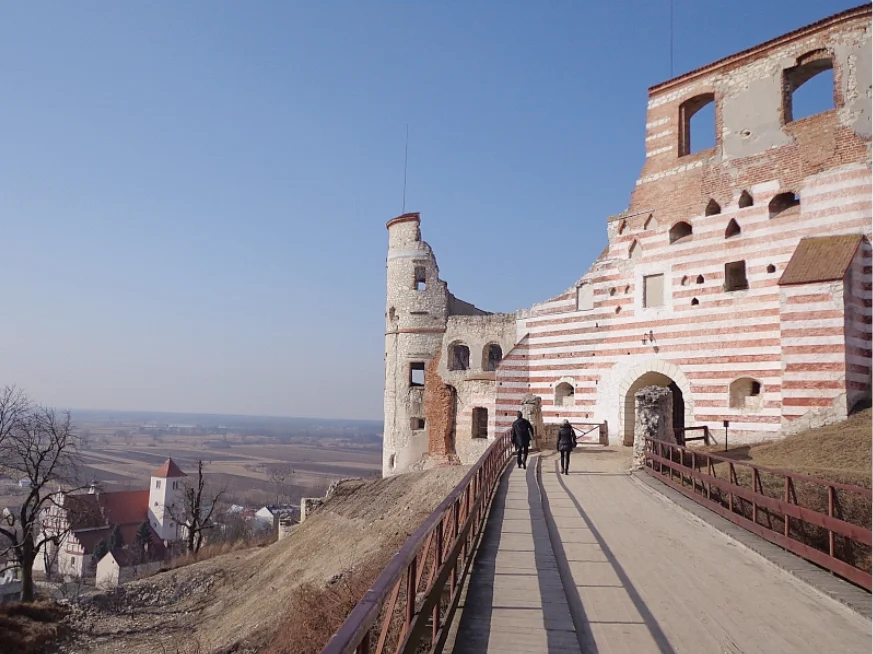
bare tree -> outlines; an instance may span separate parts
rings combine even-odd
[[[290,503],[290,493],[292,486],[291,482],[295,472],[294,468],[288,463],[273,466],[270,471],[270,481],[275,485],[276,493],[276,504],[282,504],[282,498],[284,498],[286,503]]]
[[[20,508],[4,512],[0,521],[0,532],[6,543],[6,550],[0,554],[11,555],[12,565],[20,567],[22,576],[21,602],[29,602],[34,599],[33,566],[39,555],[49,550],[50,545],[56,550],[67,536],[72,524],[71,517],[58,510],[66,493],[77,490],[75,465],[78,457],[78,438],[72,426],[69,412],[57,413],[51,408],[33,406],[23,394],[11,395],[4,391],[0,401],[12,397],[19,407],[0,444],[0,464],[5,472],[27,482],[26,496]],[[61,491],[63,485],[68,489]]]
[[[203,544],[204,532],[211,527],[211,520],[216,511],[217,505],[226,492],[226,486],[219,489],[207,489],[203,469],[203,460],[198,460],[196,478],[188,478],[183,483],[183,501],[182,506],[167,506],[167,512],[174,521],[182,527],[183,535],[187,552],[196,554]]]
[[[17,427],[32,408],[31,403],[25,394],[14,386],[5,386],[0,392],[0,446],[2,446],[12,432]]]

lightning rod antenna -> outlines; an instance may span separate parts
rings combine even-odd
[[[408,153],[409,135],[409,126],[407,122],[406,127],[406,140],[405,145],[404,166],[403,189],[402,204],[402,208],[401,215],[405,213],[406,192],[407,184]]]

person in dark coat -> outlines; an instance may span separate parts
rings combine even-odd
[[[530,422],[523,418],[522,412],[518,411],[516,420],[513,423],[511,429],[512,436],[511,437],[513,445],[516,449],[518,468],[526,468],[526,462],[531,441],[533,437],[534,430]]]
[[[559,430],[558,435],[557,449],[560,452],[561,474],[569,474],[569,466],[570,454],[577,444],[576,434],[573,428],[570,424],[568,420],[565,419]]]

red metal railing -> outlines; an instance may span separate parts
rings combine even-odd
[[[705,445],[709,445],[712,439],[710,431],[708,426],[694,426],[696,427],[678,428],[674,428],[674,433],[676,437],[678,444],[684,446],[686,442],[703,440]],[[687,432],[693,432],[698,431],[702,432],[702,436],[688,437]]]
[[[427,652],[441,652],[451,620],[459,599],[463,580],[472,561],[474,544],[484,525],[491,499],[512,452],[510,438],[507,432],[495,440],[463,479],[394,556],[322,651],[322,654],[362,654],[392,652],[411,654],[425,644]]]
[[[832,482],[797,473],[751,464],[657,440],[646,438],[645,470],[704,506],[756,534],[869,590],[871,586],[870,558],[871,530],[843,519],[844,515],[843,505],[857,507],[852,513],[868,517],[872,494],[870,489]],[[809,505],[827,503],[826,513]],[[803,489],[798,503],[798,487]],[[773,496],[777,490],[781,498]]]

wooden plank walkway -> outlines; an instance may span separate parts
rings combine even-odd
[[[463,602],[454,640],[454,650],[457,654],[504,653],[581,653],[549,535],[536,481],[535,457],[531,457],[526,470],[513,467],[504,477],[498,490]]]
[[[870,652],[871,622],[822,594],[697,519],[604,461],[615,454],[601,448],[574,453],[570,476],[557,475],[557,456],[543,455],[539,484],[533,456],[526,471],[513,468],[503,479],[446,650],[455,654],[502,653],[686,654],[798,654],[818,652],[862,653]]]

